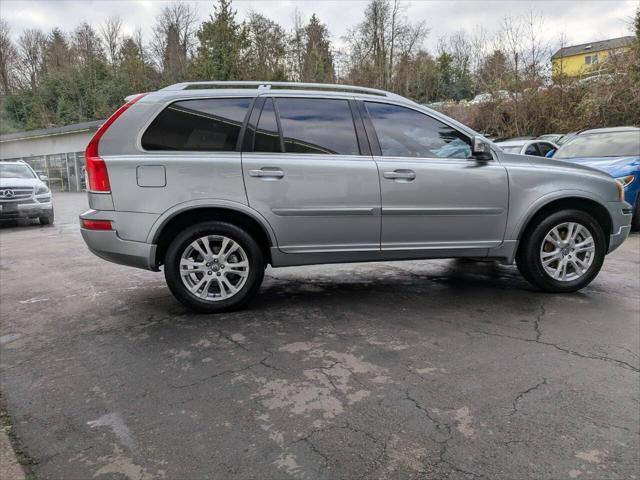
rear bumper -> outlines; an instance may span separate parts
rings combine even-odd
[[[118,264],[156,271],[158,270],[155,260],[157,246],[149,243],[129,240],[125,240],[119,237],[116,230],[92,230],[81,228],[81,234],[90,251],[102,259]],[[80,219],[96,219],[101,216],[99,211],[94,210],[90,210],[80,215]]]
[[[53,204],[50,200],[49,202],[42,202],[19,204],[10,205],[9,202],[4,202],[0,203],[0,219],[11,219],[43,216],[50,215],[53,210]]]
[[[88,230],[81,227],[81,234],[90,251],[102,259],[118,264],[150,270],[158,270],[154,264],[155,260],[156,245],[120,239],[115,231],[108,231]]]
[[[631,229],[631,223],[633,214],[631,205],[625,202],[609,202],[609,210],[612,221],[612,234],[610,235],[608,253],[612,252],[620,246],[625,241],[629,234]]]

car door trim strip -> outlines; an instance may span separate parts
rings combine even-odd
[[[375,215],[379,209],[377,208],[361,207],[363,208],[299,208],[301,209],[293,208],[272,209],[273,214],[280,216],[339,216],[346,215],[344,216],[353,215]]]
[[[500,215],[504,213],[504,208],[484,207],[454,208],[436,208],[428,207],[424,208],[410,207],[382,207],[382,215],[409,215],[440,216],[460,216],[483,215]]]

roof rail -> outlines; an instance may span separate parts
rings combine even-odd
[[[196,89],[244,88],[249,89],[254,88],[258,90],[295,89],[347,92],[366,94],[396,98],[404,98],[396,94],[382,90],[366,87],[338,84],[314,83],[292,82],[249,81],[202,81],[200,82],[186,82],[174,84],[161,89],[161,91],[174,91]]]

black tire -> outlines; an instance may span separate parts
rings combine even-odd
[[[602,228],[592,216],[585,212],[578,210],[563,210],[534,220],[533,224],[528,227],[520,243],[516,257],[517,266],[523,277],[536,287],[548,292],[558,293],[573,292],[581,289],[588,285],[598,274],[602,266],[606,252],[606,238]],[[578,279],[563,281],[552,278],[544,269],[540,256],[540,252],[544,239],[551,230],[564,222],[576,222],[587,228],[593,237],[595,246],[593,261],[586,271]]]
[[[247,232],[238,226],[229,223],[218,221],[208,221],[191,226],[180,233],[173,239],[168,248],[165,256],[164,271],[167,285],[175,297],[186,306],[196,311],[204,313],[216,313],[234,310],[242,307],[256,294],[263,280],[265,265],[263,252],[256,240]],[[219,235],[227,237],[240,245],[246,254],[249,266],[249,272],[244,284],[237,293],[227,299],[213,300],[203,299],[191,293],[183,282],[180,273],[180,261],[183,253],[192,242],[207,235]]]
[[[634,213],[632,218],[631,229],[633,231],[640,231],[640,192],[637,196],[634,209]]]
[[[40,216],[39,219],[41,225],[50,225],[54,223],[54,214],[53,209],[50,214],[45,216]]]

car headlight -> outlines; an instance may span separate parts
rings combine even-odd
[[[634,179],[634,175],[626,175],[628,176],[619,177],[615,178],[616,181],[624,188],[625,188],[632,183]]]
[[[49,189],[46,185],[41,185],[37,187],[35,194],[38,195],[49,193],[50,190]]]

